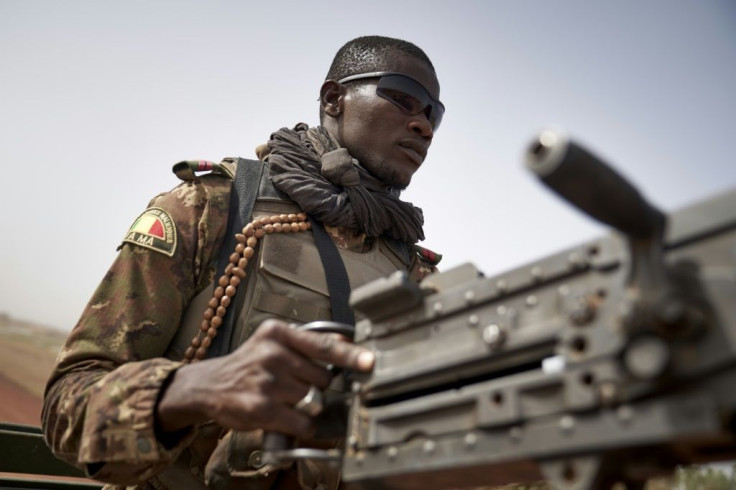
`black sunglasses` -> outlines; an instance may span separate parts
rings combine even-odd
[[[396,72],[380,71],[353,75],[340,79],[337,83],[343,83],[362,79],[379,78],[376,90],[377,95],[391,102],[410,115],[424,113],[435,131],[438,128],[442,119],[445,109],[444,105],[440,101],[433,98],[422,84],[409,76]]]

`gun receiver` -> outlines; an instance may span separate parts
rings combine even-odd
[[[620,175],[560,132],[545,131],[532,142],[526,162],[543,183],[589,215],[615,228],[612,234],[494,277],[485,277],[470,263],[429,277],[417,286],[399,274],[355,290],[350,303],[363,318],[356,326],[355,341],[377,352],[375,371],[354,382],[347,439],[342,461],[343,480],[353,488],[447,488],[547,480],[558,489],[602,488],[617,480],[636,488],[652,475],[682,463],[735,458],[736,368],[736,190],[665,217]]]

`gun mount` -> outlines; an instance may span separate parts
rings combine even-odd
[[[347,441],[342,460],[343,480],[353,488],[441,488],[545,480],[563,489],[603,488],[613,481],[625,481],[634,489],[649,477],[677,464],[735,458],[736,370],[736,190],[666,216],[617,173],[561,133],[543,132],[528,149],[527,164],[547,186],[593,217],[615,228],[612,234],[494,277],[486,277],[470,264],[428,277],[418,286],[399,273],[354,290],[350,303],[365,318],[356,325],[355,341],[378,353],[374,372],[353,382]]]

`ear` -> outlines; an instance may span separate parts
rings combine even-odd
[[[334,80],[326,80],[323,84],[320,91],[320,102],[322,111],[329,116],[336,119],[340,116],[343,110],[344,97],[347,91],[344,85],[341,84]]]

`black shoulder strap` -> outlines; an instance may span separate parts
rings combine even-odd
[[[220,253],[215,281],[223,275],[237,241],[235,235],[250,221],[255,203],[259,190],[264,169],[267,165],[261,161],[238,158],[237,167],[230,198],[227,228]],[[223,324],[218,328],[218,333],[208,350],[208,357],[217,357],[227,354],[231,339],[235,319],[234,308],[229,308],[223,320]]]
[[[280,194],[262,177],[266,166],[264,162],[239,158],[231,194],[227,228],[220,254],[215,280],[222,276],[237,242],[235,235],[250,221],[256,199],[260,195],[280,198]],[[346,269],[337,249],[321,223],[310,217],[313,233],[325,273],[330,298],[333,321],[355,325],[354,311],[349,307],[349,298],[351,290]],[[235,311],[239,308],[228,308],[222,324],[218,329],[218,333],[208,350],[207,357],[218,357],[227,354],[232,338],[236,316]]]
[[[336,245],[327,233],[322,224],[311,216],[308,216],[325,274],[330,299],[333,321],[351,325],[355,324],[354,312],[349,305],[349,298],[351,290],[347,272]]]

